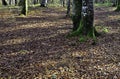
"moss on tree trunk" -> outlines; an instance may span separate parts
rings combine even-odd
[[[73,31],[76,31],[78,28],[80,23],[81,17],[82,4],[82,0],[73,0],[73,8],[72,15],[73,27]]]
[[[28,0],[24,0],[22,4],[22,9],[21,14],[26,15],[27,15],[28,9]]]
[[[68,35],[68,36],[72,37],[70,36],[80,36],[80,40],[80,41],[84,39],[81,39],[82,38],[85,36],[86,37],[92,37],[95,41],[96,39],[96,35],[98,34],[94,27],[93,28],[94,16],[94,11],[93,4],[93,0],[89,0],[88,2],[88,0],[84,0],[86,2],[87,8],[87,12],[86,16],[84,12],[82,15],[83,7],[83,2],[82,4],[83,0],[75,0],[73,2],[74,6],[72,7],[74,7],[73,10],[73,19],[72,17],[73,23],[73,32]]]

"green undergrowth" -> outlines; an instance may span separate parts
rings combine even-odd
[[[112,3],[108,3],[110,2],[106,3],[96,3],[95,6],[96,7],[107,6],[105,7],[109,6],[112,6]]]
[[[109,32],[109,29],[105,26],[95,26],[95,29],[100,32],[107,33]]]
[[[92,38],[95,42],[96,40],[96,39],[95,30],[94,32],[95,28],[93,27],[90,31],[89,29],[89,33],[88,31],[86,35],[84,33],[84,29],[83,31],[84,27],[83,21],[81,21],[79,27],[76,31],[72,31],[71,33],[67,35],[67,38],[78,36],[79,38],[80,43],[81,42],[85,42],[87,39]]]

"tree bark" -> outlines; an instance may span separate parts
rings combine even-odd
[[[91,37],[95,40],[96,39],[95,35],[97,35],[97,32],[93,26],[94,18],[94,13],[93,0],[74,0],[73,3],[74,7],[73,5],[73,32],[69,35],[70,37],[73,36],[82,36]]]
[[[7,1],[6,0],[2,0],[2,5],[6,5],[4,6],[8,5]]]
[[[18,4],[18,6],[22,6],[24,2],[24,0],[20,0]]]
[[[82,4],[82,0],[73,0],[73,9],[72,7],[73,11],[72,9],[72,15],[73,27],[73,31],[76,31],[78,29],[80,20],[81,20],[81,16]]]
[[[42,0],[41,3],[40,7],[41,6],[42,7],[46,7],[47,5],[47,0]]]
[[[18,0],[15,0],[15,4],[17,7],[18,4]]]
[[[71,7],[70,9],[71,1],[72,0],[68,0],[67,3],[67,11],[66,16],[70,16],[70,11]]]
[[[120,0],[117,0],[117,7],[116,11],[120,11]]]
[[[22,9],[21,14],[26,15],[27,15],[28,9],[28,0],[24,0],[22,4]]]

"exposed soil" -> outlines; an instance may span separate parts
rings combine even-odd
[[[29,12],[28,16],[26,17],[16,15],[20,12],[15,11],[15,12],[11,10],[11,11],[8,10],[0,11],[0,66],[0,79],[120,79],[120,12],[114,12],[114,8],[110,7],[99,7],[95,8],[95,25],[98,31],[101,32],[101,36],[97,37],[97,43],[96,45],[92,45],[92,40],[90,39],[85,42],[80,42],[78,41],[78,37],[66,38],[66,36],[71,30],[72,26],[72,22],[70,18],[65,18],[65,10],[60,8],[41,8],[37,7],[39,8],[32,8]],[[108,32],[104,34],[104,28],[107,28]]]

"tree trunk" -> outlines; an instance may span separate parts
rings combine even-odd
[[[33,3],[34,5],[39,3],[39,1],[37,0],[33,0]]]
[[[40,7],[41,6],[42,7],[46,7],[47,5],[47,0],[42,0],[41,3]]]
[[[69,35],[70,37],[73,36],[83,36],[92,37],[95,41],[96,36],[95,38],[95,34],[97,34],[97,33],[94,27],[93,28],[94,16],[94,11],[93,4],[93,0],[74,0],[73,3],[73,8],[74,6],[73,11],[73,24],[74,28],[73,26],[73,32]]]
[[[112,0],[112,6],[115,7],[117,6],[117,0]]]
[[[22,4],[22,9],[21,14],[26,15],[27,15],[28,9],[28,0],[24,0]]]
[[[70,9],[71,1],[72,0],[68,0],[67,3],[67,11],[66,16],[70,16],[70,11],[71,7]]]
[[[65,7],[65,0],[62,1],[62,6]]]
[[[18,4],[18,6],[23,6],[24,0],[20,0]]]
[[[117,0],[117,7],[116,11],[120,11],[120,0]]]
[[[15,0],[15,5],[18,5],[18,0]]]
[[[9,0],[9,5],[12,5],[12,0]]]
[[[81,16],[82,4],[82,0],[73,0],[73,6],[72,10],[73,8],[72,15],[73,27],[73,31],[76,31],[78,29],[80,20],[81,20]]]
[[[8,5],[7,1],[6,0],[2,0],[2,5],[6,5],[4,6]]]

